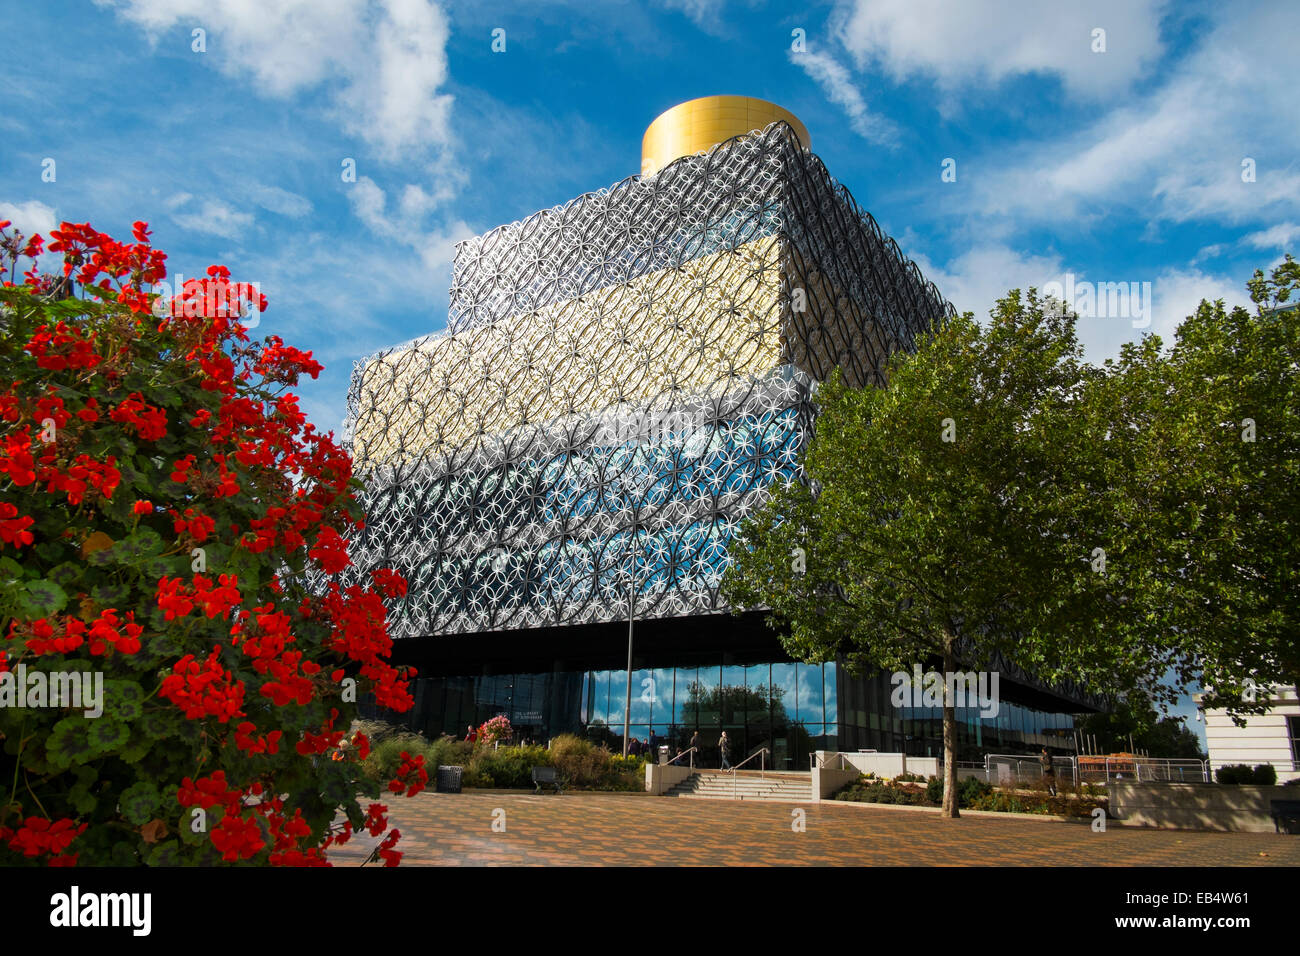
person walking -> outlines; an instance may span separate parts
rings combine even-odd
[[[691,738],[689,744],[689,749],[691,749],[690,758],[690,767],[694,769],[695,760],[701,745],[700,733],[696,729]]]
[[[720,764],[720,769],[725,771],[731,768],[729,760],[729,740],[725,729],[721,735],[719,740]]]
[[[1041,751],[1039,759],[1042,767],[1043,777],[1044,781],[1047,785],[1049,793],[1053,797],[1057,795],[1056,780],[1056,774],[1052,758],[1045,747]]]

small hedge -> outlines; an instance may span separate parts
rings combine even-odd
[[[1222,766],[1217,770],[1215,776],[1218,783],[1228,785],[1241,785],[1245,784],[1262,785],[1275,785],[1277,781],[1276,769],[1272,765],[1266,764],[1256,765],[1253,769],[1245,764]]]
[[[1041,783],[1021,790],[1000,790],[977,778],[971,777],[958,782],[958,809],[1029,813],[1088,818],[1094,809],[1107,806],[1097,789],[1086,785],[1077,791],[1068,785],[1062,785],[1055,796],[1051,795]],[[923,787],[914,781],[896,778],[892,781],[875,779],[864,775],[835,794],[834,800],[934,807],[941,807],[944,788],[943,780],[932,775]]]
[[[377,721],[368,721],[358,728],[372,740],[371,751],[363,766],[367,775],[382,782],[392,778],[402,761],[401,752],[424,756],[431,773],[437,766],[459,766],[463,768],[462,785],[471,788],[531,789],[534,785],[531,778],[532,767],[555,766],[567,788],[612,791],[638,791],[644,789],[644,759],[637,757],[623,757],[571,734],[560,735],[552,740],[550,750],[539,745],[494,747],[474,744],[446,737],[431,741],[418,734]]]

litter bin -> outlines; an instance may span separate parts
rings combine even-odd
[[[666,765],[669,761],[669,748],[667,745],[663,745],[658,748],[658,763],[661,765]]]
[[[436,793],[462,793],[462,776],[463,768],[459,766],[438,766],[436,774]]]

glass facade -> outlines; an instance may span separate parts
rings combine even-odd
[[[941,756],[943,751],[942,707],[895,707],[891,699],[890,675],[882,673],[869,678],[844,680],[841,689],[844,699],[839,729],[842,750],[873,749],[885,752],[901,752],[916,756]],[[1035,752],[1044,747],[1054,751],[1073,751],[1074,716],[1070,713],[1045,711],[1002,699],[995,715],[985,717],[976,707],[957,707],[957,760],[981,760],[985,754]]]
[[[938,707],[894,707],[888,674],[855,678],[834,663],[808,664],[784,661],[730,665],[719,663],[633,669],[630,692],[629,734],[644,743],[652,732],[669,747],[686,749],[696,730],[704,743],[696,764],[718,766],[717,740],[724,729],[729,735],[733,763],[766,746],[770,752],[769,768],[808,770],[808,754],[818,750],[874,750],[940,757],[943,749],[942,710]],[[628,689],[627,672],[621,668],[475,676],[420,678],[414,684],[416,707],[402,721],[431,737],[445,732],[456,736],[500,713],[509,717],[518,739],[542,743],[560,733],[576,733],[620,751]],[[979,762],[986,753],[1032,753],[1043,747],[1065,753],[1073,748],[1073,715],[1039,710],[1003,699],[995,716],[983,717],[977,708],[957,708],[958,760]]]

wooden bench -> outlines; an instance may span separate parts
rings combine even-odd
[[[562,793],[563,790],[556,767],[534,766],[531,771],[532,780],[535,786],[535,793],[539,794],[543,793],[543,786],[548,785],[554,787],[557,794]]]
[[[1276,832],[1300,833],[1300,799],[1270,800],[1270,814],[1274,820]]]

